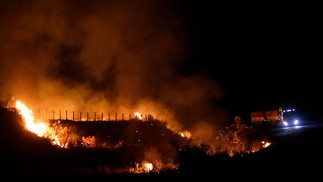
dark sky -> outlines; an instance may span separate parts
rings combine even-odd
[[[223,104],[239,116],[252,111],[274,108],[278,106],[293,106],[309,114],[308,118],[318,117],[321,109],[321,70],[320,61],[323,57],[319,53],[320,28],[319,24],[320,20],[317,9],[314,4],[301,4],[296,2],[247,4],[233,3],[218,4],[189,2],[187,6],[188,14],[194,35],[193,43],[191,48],[193,53],[190,64],[191,69],[200,69],[210,76],[220,82],[227,92]]]
[[[0,88],[1,100],[11,96],[24,100],[33,108],[45,108],[96,111],[106,110],[131,113],[139,110],[145,113],[151,113],[158,118],[174,121],[173,126],[195,130],[213,125],[221,125],[236,115],[247,115],[251,111],[283,105],[294,105],[303,109],[319,111],[319,97],[322,91],[320,87],[320,64],[321,56],[318,52],[321,42],[318,38],[319,28],[318,13],[316,5],[288,3],[237,4],[232,2],[224,3],[215,3],[210,1],[156,0],[128,1],[56,0],[43,1],[31,0],[0,0],[0,61]]]

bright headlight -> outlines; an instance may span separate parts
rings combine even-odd
[[[298,120],[294,120],[294,125],[297,125],[298,124]]]

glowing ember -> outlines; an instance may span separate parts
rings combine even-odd
[[[39,136],[43,136],[46,131],[46,125],[43,123],[37,123],[39,124],[34,123],[35,118],[34,118],[32,110],[31,110],[25,105],[20,101],[17,101],[16,103],[16,107],[19,111],[19,113],[23,116],[25,123],[25,127],[30,131],[38,135]]]

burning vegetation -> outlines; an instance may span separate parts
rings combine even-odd
[[[14,108],[22,117],[24,122],[23,126],[29,131],[42,138],[47,140],[60,151],[66,151],[65,155],[86,153],[87,159],[85,159],[86,163],[78,162],[79,166],[75,167],[74,172],[83,173],[103,173],[107,174],[114,173],[159,173],[162,171],[171,171],[182,170],[185,163],[182,159],[186,152],[197,150],[204,155],[211,157],[220,155],[230,157],[246,154],[268,147],[270,143],[263,140],[252,138],[253,128],[243,124],[239,121],[218,130],[218,134],[216,137],[216,146],[214,147],[206,143],[199,145],[194,144],[194,134],[186,130],[178,132],[173,131],[167,127],[167,123],[153,118],[152,115],[149,120],[144,120],[139,113],[134,114],[134,118],[128,120],[110,121],[82,121],[62,120],[62,119],[42,121],[34,117],[33,111],[20,101],[18,99]]]

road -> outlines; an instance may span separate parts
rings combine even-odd
[[[280,127],[271,129],[269,137],[273,144],[265,150],[259,152],[259,158],[263,157],[271,161],[288,161],[289,163],[293,163],[297,161],[301,161],[307,163],[312,161],[314,162],[323,161],[323,150],[321,147],[323,136],[323,122],[319,121],[315,122],[311,122],[310,124],[298,126],[288,127]]]
[[[276,136],[277,137],[281,136],[281,137],[285,136],[286,137],[290,136],[299,135],[304,132],[306,132],[305,133],[313,130],[322,128],[323,127],[322,124],[321,124],[315,123],[317,124],[311,124],[295,126],[284,126],[271,129],[271,132],[270,132],[272,136]]]

